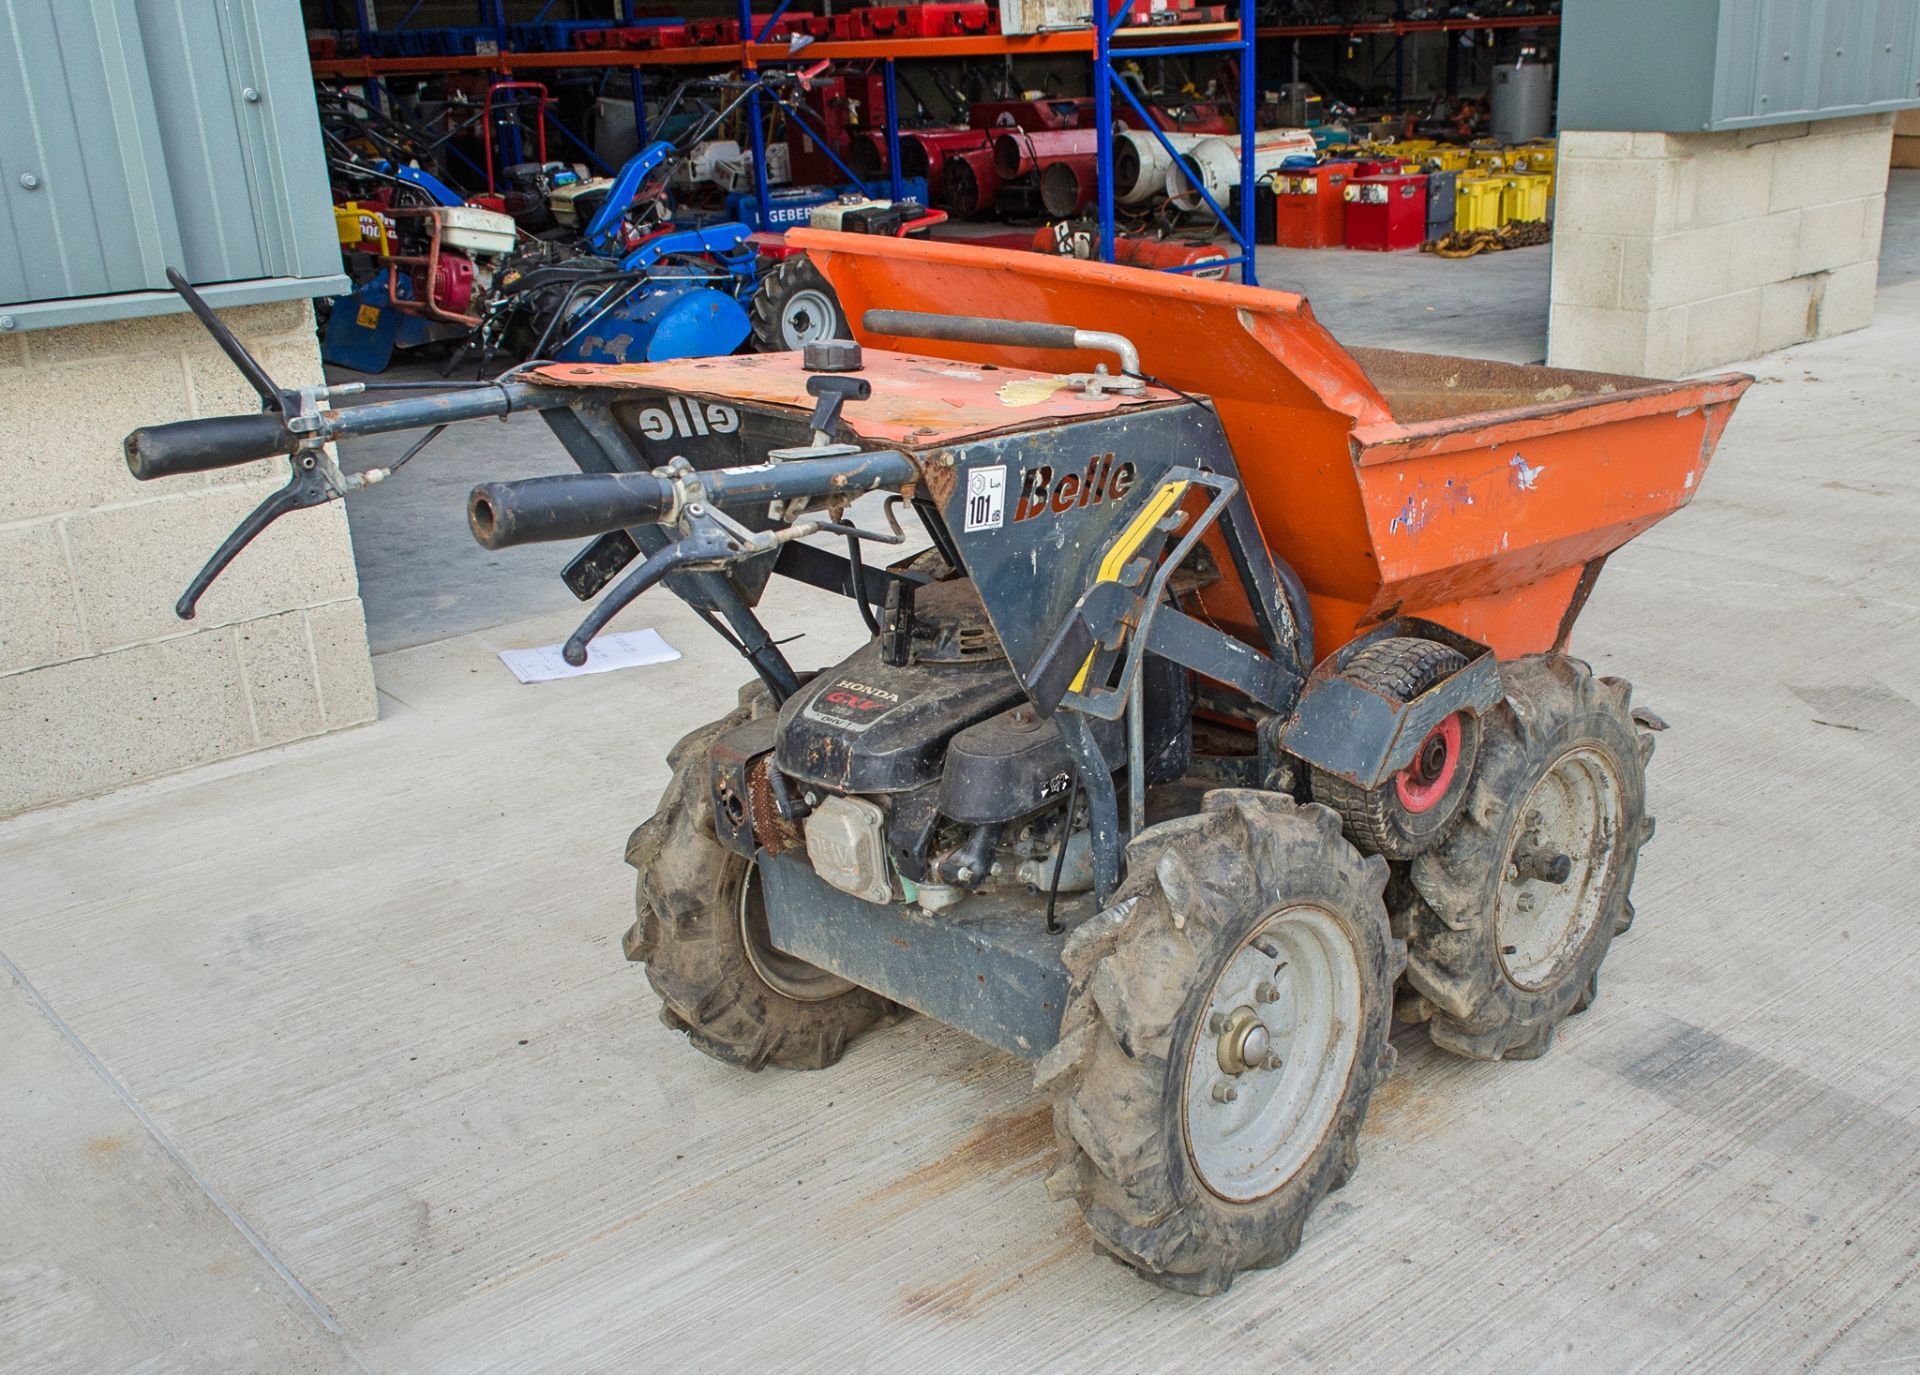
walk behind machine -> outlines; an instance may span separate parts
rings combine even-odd
[[[619,610],[662,582],[743,653],[759,681],[671,751],[672,782],[625,849],[639,888],[626,956],[645,965],[667,1025],[729,1065],[821,1069],[866,1031],[913,1009],[1032,1062],[1059,1137],[1050,1193],[1077,1201],[1100,1244],[1154,1282],[1201,1294],[1293,1254],[1313,1206],[1351,1176],[1368,1099],[1392,1066],[1392,1020],[1421,1023],[1439,1048],[1486,1060],[1542,1055],[1563,1019],[1592,1005],[1608,945],[1633,922],[1629,887],[1649,835],[1643,770],[1661,722],[1565,650],[1571,628],[1609,553],[1689,501],[1748,377],[1666,382],[1338,346],[1295,295],[1022,253],[800,230],[860,337],[793,352],[619,366],[566,362],[444,396],[330,409],[323,393],[283,394],[245,356],[268,413],[147,427],[126,441],[132,471],[148,479],[290,454],[292,483],[233,538],[244,543],[278,512],[342,493],[327,441],[538,410],[583,472],[476,487],[469,522],[482,545],[588,540],[564,576],[594,607],[565,648],[576,664]],[[753,609],[776,574],[843,594],[871,637],[842,662],[797,671]],[[865,553],[902,543],[908,507],[932,546],[879,567]],[[853,501],[885,492],[883,514],[854,521]]]

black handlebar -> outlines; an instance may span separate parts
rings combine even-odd
[[[293,453],[299,438],[286,429],[286,417],[278,412],[188,420],[136,429],[126,437],[124,444],[127,465],[135,478],[144,481],[167,476],[238,466],[260,459]]]
[[[470,494],[468,511],[470,527],[477,541],[486,548],[499,549],[528,543],[596,537],[611,530],[660,522],[672,508],[674,493],[671,482],[647,473],[613,473],[609,474],[568,474],[478,485]]]

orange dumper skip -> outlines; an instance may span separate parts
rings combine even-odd
[[[965,246],[794,231],[790,236],[824,266],[863,342],[974,361],[1057,368],[1058,353],[877,337],[858,328],[867,309],[953,311],[1114,331],[1136,342],[1145,375],[1211,398],[1226,428],[1264,538],[1299,574],[1310,593],[1318,653],[1325,655],[1371,625],[1399,616],[1424,617],[1491,647],[1502,659],[1563,647],[1608,554],[1690,501],[1748,377],[1735,374],[1673,382],[1375,349],[1346,350],[1318,323],[1303,296],[1035,255],[986,253]],[[1214,619],[1253,634],[1244,602],[1229,579],[1202,594]]]

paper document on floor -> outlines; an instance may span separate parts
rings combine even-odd
[[[589,647],[587,663],[578,667],[568,664],[563,657],[561,644],[521,649],[500,650],[498,655],[521,683],[532,683],[671,662],[681,657],[680,652],[672,647],[652,628],[637,631],[598,636]]]

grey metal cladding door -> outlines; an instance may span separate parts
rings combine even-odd
[[[18,302],[104,294],[163,286],[162,265],[182,252],[171,207],[164,199],[164,157],[132,0],[0,0],[0,301]]]
[[[261,191],[260,159],[240,94],[244,88],[260,92],[244,55],[235,51],[234,37],[243,36],[248,21],[221,0],[134,0],[153,84],[154,99],[165,149],[170,197],[186,251],[185,272],[195,282],[234,281],[280,274],[280,264],[271,263],[255,204]]]
[[[1920,44],[1920,4],[1913,0],[1724,0],[1720,12],[1720,34],[1713,127],[1891,108],[1920,100],[1915,68],[1916,44]]]
[[[327,174],[318,136],[299,8],[288,0],[134,0],[154,87],[154,96],[166,147],[173,202],[185,247],[187,276],[202,283],[301,275],[301,239],[319,234],[321,250],[333,245]]]
[[[1876,7],[1871,20],[1870,49],[1869,98],[1876,102],[1900,102],[1920,100],[1920,27],[1920,3],[1909,6],[1883,5]]]
[[[0,303],[23,303],[166,289],[165,267],[177,266],[198,284],[328,276],[341,270],[299,7],[293,0],[0,0]]]

